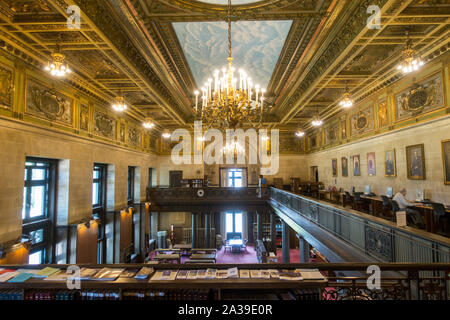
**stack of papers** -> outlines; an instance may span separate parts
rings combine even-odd
[[[187,279],[189,280],[193,280],[197,279],[197,270],[189,270],[187,274]]]
[[[188,271],[189,270],[179,270],[177,275],[176,279],[184,280],[187,279]]]
[[[303,280],[303,278],[300,273],[301,272],[289,270],[282,270],[279,274],[279,279],[282,280],[292,280],[290,281],[297,280]]]
[[[76,276],[75,275],[74,273],[69,274],[65,272],[67,271],[60,271],[44,279],[44,280],[51,281],[62,281],[66,282],[69,278],[72,279]]]
[[[227,270],[228,274],[228,278],[238,278],[239,276],[237,267],[233,267],[235,268],[230,268]]]
[[[208,268],[206,271],[206,279],[215,279],[216,277],[217,269]]]
[[[34,274],[32,273],[28,273],[22,272],[24,273],[20,273],[14,277],[7,281],[10,283],[21,283],[26,281],[34,277]]]
[[[39,278],[47,278],[47,277],[52,275],[60,271],[60,269],[58,268],[47,267],[43,269],[36,273],[35,273],[34,277]]]
[[[249,270],[241,269],[243,270],[239,270],[239,274],[240,278],[246,279],[250,278],[250,270]]]
[[[152,268],[144,267],[136,274],[135,278],[139,280],[146,279],[147,279],[149,275],[151,275],[154,271],[154,269]]]
[[[206,277],[206,270],[198,270],[197,273],[197,279],[205,279]]]
[[[253,278],[257,279],[261,278],[260,271],[261,270],[250,270],[250,274],[251,278]]]
[[[92,279],[94,280],[103,281],[112,281],[116,280],[125,269],[121,268],[122,269],[108,268],[103,268],[97,273],[95,275]]]
[[[82,268],[80,271],[80,280],[92,280],[92,279],[97,272],[99,272],[100,269]]]
[[[224,279],[228,278],[228,270],[217,270],[216,277],[218,279]]]
[[[279,277],[279,271],[275,269],[269,269],[268,272],[270,273],[270,277],[274,279],[278,279]]]
[[[296,269],[295,272],[299,272],[305,281],[306,280],[325,280],[325,278],[318,269]]]
[[[6,282],[12,278],[20,274],[21,273],[14,270],[9,269],[5,269],[0,272],[0,283]]]

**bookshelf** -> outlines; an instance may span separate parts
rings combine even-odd
[[[238,296],[243,297],[259,296],[270,299],[270,294],[276,294],[278,299],[284,295],[320,300],[322,290],[328,285],[327,279],[317,280],[288,281],[271,278],[267,279],[242,278],[226,279],[166,280],[153,280],[151,274],[148,279],[140,280],[133,278],[118,278],[114,281],[82,281],[80,290],[68,290],[66,281],[47,281],[43,279],[33,278],[21,283],[0,283],[0,300],[11,299],[20,300],[24,299],[31,300],[182,300],[220,300]],[[138,270],[143,267],[152,267],[155,271],[168,270],[195,270],[211,268],[222,270],[235,267],[235,265],[225,264],[197,264],[193,265],[165,264],[150,265],[146,264],[127,264],[97,265],[83,265],[83,267],[94,268],[125,268],[129,270]],[[296,265],[282,267],[275,264],[248,264],[239,268],[248,270],[255,269],[259,270],[268,269],[294,269],[300,267]],[[68,265],[40,265],[39,268],[50,267],[65,269]],[[24,268],[33,269],[37,266],[14,266],[8,265],[7,268]]]
[[[188,188],[202,188],[207,186],[208,184],[208,180],[206,179],[182,179],[181,182],[181,187]]]

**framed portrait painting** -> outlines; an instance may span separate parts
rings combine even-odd
[[[374,176],[376,175],[376,171],[375,166],[376,168],[375,159],[375,152],[369,152],[371,153],[367,153],[367,161],[368,175],[370,176]]]
[[[342,176],[344,177],[348,177],[348,161],[347,157],[342,157],[341,160],[342,172]]]
[[[420,144],[416,145],[406,146],[407,174],[408,179],[415,180],[426,180],[425,164],[424,149],[424,144]]]
[[[396,158],[395,149],[391,149],[393,150],[389,150],[385,151],[384,158],[384,162],[385,176],[388,177],[395,177],[397,173],[396,172]]]
[[[332,159],[332,173],[333,177],[337,177],[337,159],[335,158],[336,159]]]
[[[443,167],[444,173],[444,183],[448,185],[450,185],[450,140],[445,140],[441,142],[442,150]]]
[[[359,176],[361,175],[360,160],[360,155],[356,155],[352,157],[353,159],[353,172],[354,176]]]

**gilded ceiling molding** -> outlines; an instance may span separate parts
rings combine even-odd
[[[174,99],[170,91],[133,44],[128,38],[120,26],[111,15],[105,13],[105,8],[101,5],[99,1],[93,0],[76,0],[75,2],[80,8],[91,20],[99,29],[104,34],[109,38],[114,45],[128,60],[147,80],[152,87],[165,101],[167,105],[176,110],[179,115],[184,119],[188,118],[189,116]],[[61,4],[61,0],[56,1]]]
[[[337,36],[331,40],[326,49],[316,61],[303,80],[296,89],[290,92],[289,95],[276,110],[277,115],[281,118],[283,118],[283,114],[287,115],[291,110],[295,110],[302,96],[311,86],[317,78],[323,75],[326,71],[338,58],[342,53],[350,44],[357,35],[366,27],[367,19],[367,14],[366,10],[369,5],[377,5],[381,7],[389,0],[363,0],[350,16],[344,25],[337,34]]]

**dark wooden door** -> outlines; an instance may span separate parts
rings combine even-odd
[[[169,186],[172,187],[181,187],[182,173],[182,171],[169,171]]]

